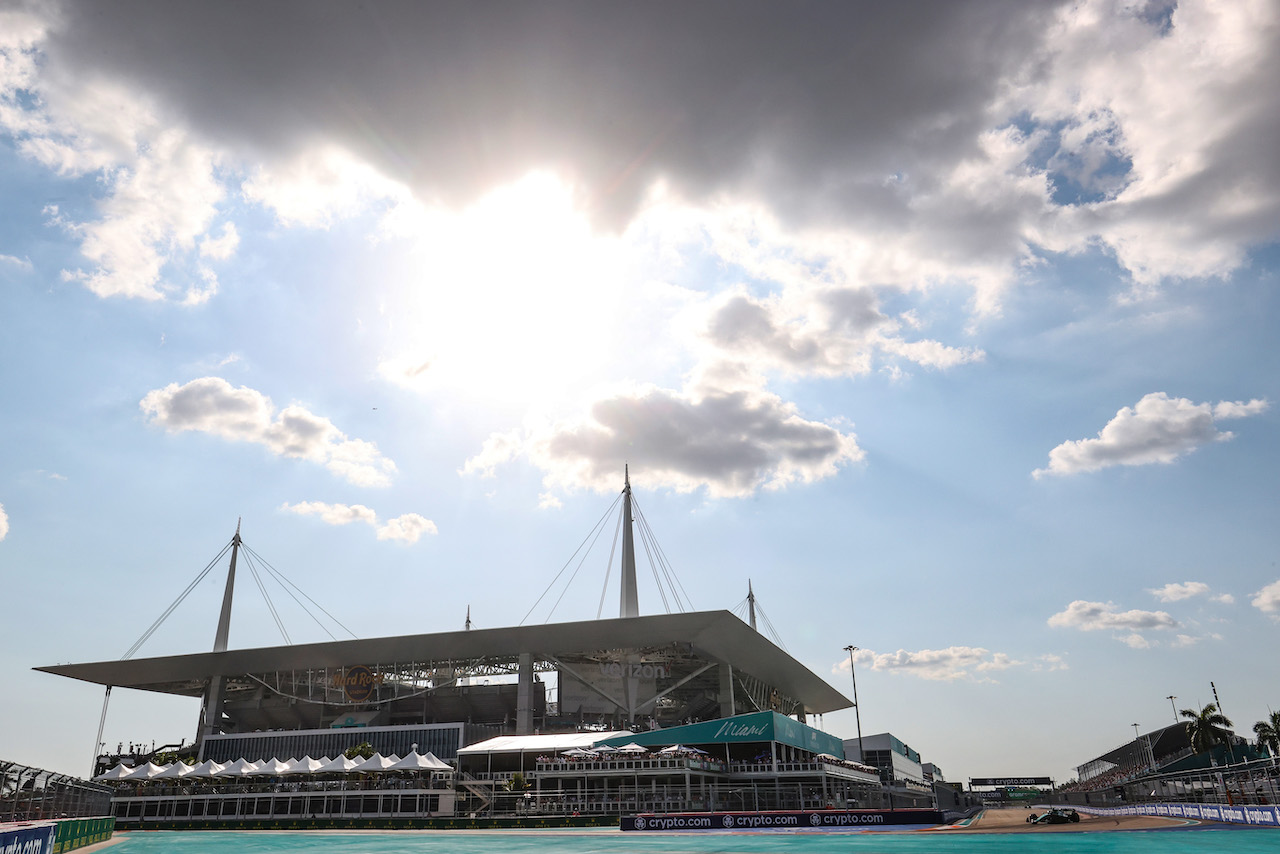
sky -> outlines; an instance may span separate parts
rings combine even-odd
[[[863,733],[892,732],[955,780],[1016,774],[1072,779],[1079,764],[1214,698],[1243,734],[1280,704],[1274,649],[1280,632],[1277,502],[1280,296],[1280,7],[1266,0],[1230,2],[642,3],[1,2],[0,13],[0,572],[4,593],[0,758],[81,775],[89,771],[102,689],[32,671],[33,666],[121,658],[240,528],[244,541],[360,638],[430,632],[509,625],[616,615],[607,534],[566,586],[561,571],[630,475],[637,501],[693,610],[735,609],[750,585],[787,651],[848,695],[852,644]],[[168,743],[195,736],[198,702],[120,690],[112,697],[102,741]],[[225,568],[219,564],[149,637],[137,656],[207,651],[213,642]],[[233,648],[284,642],[257,585],[241,576],[231,630]],[[329,637],[277,587],[272,597],[293,642]],[[640,612],[676,608],[640,554]],[[825,731],[855,736],[849,709],[821,717]]]

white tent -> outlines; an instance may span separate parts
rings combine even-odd
[[[322,766],[316,769],[314,773],[347,773],[352,771],[358,767],[359,763],[357,760],[349,759],[344,755],[340,755]]]
[[[156,775],[151,779],[180,779],[191,775],[196,767],[179,760],[166,767],[163,771]]]
[[[226,766],[211,760],[207,760],[195,766],[189,776],[200,778],[207,778],[212,777]]]
[[[330,761],[328,757],[319,760],[311,758],[309,755],[297,760],[292,760],[288,763],[289,769],[283,773],[292,774],[310,774],[314,773],[323,765]]]
[[[453,767],[440,760],[432,753],[421,755],[415,750],[386,770],[393,771],[453,771]]]
[[[93,781],[111,781],[123,779],[135,769],[120,763],[111,769],[92,778]]]
[[[248,776],[279,776],[290,773],[290,763],[295,760],[291,758],[288,762],[282,761],[277,758],[273,758],[262,763],[258,767],[253,770],[248,772]]]
[[[617,751],[621,753],[636,754],[645,754],[649,752],[647,748],[633,742],[618,748]]]
[[[395,764],[400,761],[400,757],[394,755],[385,757],[379,753],[375,753],[360,763],[356,770],[363,773],[387,771]]]
[[[147,764],[134,769],[128,774],[120,779],[129,780],[148,780],[153,778],[167,769],[170,765],[159,766],[149,761]]]
[[[256,763],[251,762],[242,758],[232,762],[213,774],[214,777],[244,777],[248,776],[260,766]]]

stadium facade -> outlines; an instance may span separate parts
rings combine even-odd
[[[182,754],[219,761],[332,756],[360,741],[385,755],[427,751],[464,768],[484,753],[487,768],[465,784],[467,789],[508,787],[515,771],[565,796],[567,775],[575,775],[574,792],[618,793],[625,777],[632,785],[680,789],[689,804],[750,783],[758,803],[761,782],[778,783],[789,763],[797,798],[858,799],[854,789],[879,786],[873,771],[845,766],[839,740],[808,725],[809,717],[851,707],[853,703],[816,674],[728,610],[641,616],[637,601],[630,479],[622,492],[623,566],[619,618],[246,649],[226,648],[240,535],[232,539],[230,567],[213,651],[203,653],[40,667],[45,672],[104,686],[202,698],[196,742]],[[513,766],[506,756],[497,771],[490,767],[495,750],[475,748],[505,737],[529,738],[592,734],[588,745],[637,741],[644,745],[700,744],[711,754],[697,787],[683,770],[672,779],[633,767],[617,775],[596,767],[602,787],[580,786],[591,774],[560,762]],[[744,716],[741,724],[697,729]]]

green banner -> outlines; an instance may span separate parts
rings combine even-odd
[[[777,742],[817,753],[827,753],[843,758],[843,744],[839,738],[772,711],[765,711],[634,734],[600,742],[615,747],[630,743],[646,746],[666,746],[676,744],[700,745],[704,744]]]

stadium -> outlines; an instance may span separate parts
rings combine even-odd
[[[275,764],[277,771],[300,757],[337,757],[359,744],[383,757],[433,754],[456,770],[452,781],[437,772],[416,780],[434,797],[371,802],[378,816],[495,813],[514,784],[531,789],[508,810],[529,806],[583,814],[634,811],[658,801],[668,808],[705,809],[714,804],[777,809],[878,804],[879,780],[874,768],[844,761],[841,740],[809,725],[809,718],[850,707],[852,702],[756,629],[754,597],[748,622],[725,610],[641,616],[637,603],[631,486],[626,478],[621,499],[622,564],[619,618],[246,649],[226,648],[240,541],[239,530],[229,544],[230,566],[214,646],[211,652],[40,667],[42,671],[106,687],[202,698],[202,709],[194,744],[170,746],[169,752],[197,763]],[[155,752],[128,757],[104,752],[94,773],[118,767],[117,777],[135,784],[118,794],[117,814],[123,822],[174,819],[183,811],[173,797],[204,797],[199,817],[262,817],[261,791],[242,791],[231,813],[218,786],[152,785]],[[275,786],[268,815],[368,815],[368,798],[306,800],[307,786]],[[195,804],[186,805],[185,818],[197,819]]]

